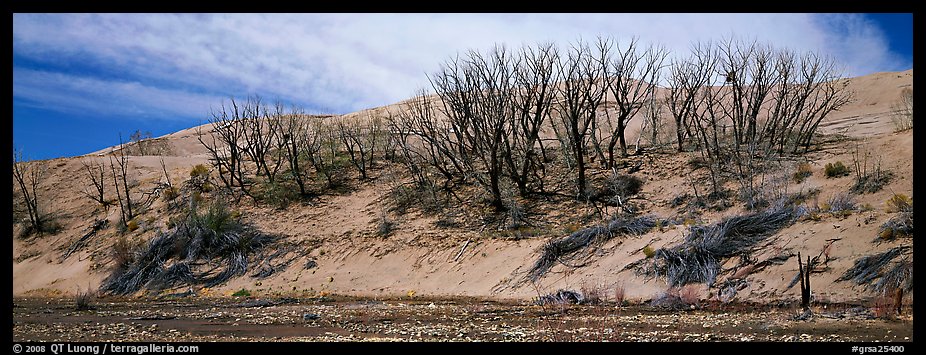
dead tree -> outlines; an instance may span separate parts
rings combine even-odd
[[[115,152],[110,157],[110,166],[120,208],[121,223],[125,227],[135,216],[134,205],[131,194],[131,188],[128,176],[129,165],[125,149],[126,148],[120,133],[119,140],[119,145]],[[112,161],[115,156],[115,162]]]
[[[279,151],[273,149],[277,144],[276,134],[279,130],[275,129],[275,123],[274,116],[265,105],[260,97],[255,95],[248,98],[242,109],[243,114],[240,120],[243,126],[244,152],[255,165],[255,175],[266,177],[268,182],[272,184],[281,165],[280,159],[273,157],[273,153],[279,154]]]
[[[105,163],[94,160],[85,160],[81,162],[85,171],[86,171],[90,181],[90,186],[88,186],[82,191],[85,196],[105,207],[111,204],[111,202],[105,199],[104,191],[106,174]]]
[[[526,47],[520,52],[520,59],[515,70],[515,81],[516,87],[513,97],[515,116],[512,134],[505,137],[506,150],[510,152],[505,158],[508,174],[517,187],[521,196],[526,196],[532,192],[544,190],[545,166],[548,159],[540,134],[542,127],[550,118],[555,92],[555,85],[560,80],[555,68],[560,56],[553,44],[545,44],[536,48]]]
[[[289,114],[280,118],[281,140],[285,159],[288,163],[290,174],[292,178],[296,183],[300,191],[300,195],[305,196],[308,194],[307,187],[307,174],[308,163],[317,152],[316,135],[310,134],[306,115],[302,109],[294,107]]]
[[[596,56],[585,43],[580,42],[572,46],[567,56],[558,61],[558,69],[562,76],[563,82],[559,85],[557,95],[559,100],[554,106],[561,122],[563,131],[560,135],[566,138],[569,150],[576,168],[576,197],[582,197],[586,195],[586,163],[585,159],[589,137],[596,123],[596,113],[607,87],[599,82],[607,64],[600,55]]]
[[[694,136],[691,131],[692,123],[703,102],[702,92],[709,83],[715,67],[716,56],[712,55],[713,47],[711,43],[705,44],[695,44],[692,48],[692,57],[671,63],[668,79],[668,93],[665,98],[666,104],[675,122],[677,146],[679,152],[684,151],[684,144],[687,139]]]
[[[485,188],[490,195],[490,204],[498,210],[504,209],[501,189],[505,155],[510,153],[504,143],[506,138],[511,134],[513,107],[512,103],[514,70],[513,58],[504,47],[497,47],[487,56],[475,51],[470,51],[465,59],[456,58],[447,62],[439,73],[431,77],[431,84],[437,94],[442,100],[441,112],[448,117],[453,141],[457,149],[453,153],[464,168],[464,176],[469,176]]]
[[[316,172],[324,177],[326,182],[326,188],[334,188],[341,182],[339,174],[341,168],[341,164],[339,160],[339,138],[335,128],[331,127],[332,123],[324,121],[327,119],[333,119],[333,117],[313,117],[309,123],[309,134],[314,136],[311,140],[315,145],[309,149],[318,153],[309,156],[311,165],[314,167]]]
[[[625,131],[628,123],[646,103],[653,97],[658,80],[663,67],[663,63],[668,53],[665,48],[651,46],[639,53],[637,40],[633,39],[625,49],[620,50],[603,73],[609,89],[615,100],[617,109],[616,122],[609,140],[607,150],[608,156],[607,169],[615,166],[614,155],[615,147],[619,142],[622,156],[627,157]]]
[[[445,187],[454,181],[457,171],[462,178],[462,169],[453,152],[452,143],[447,135],[450,131],[443,126],[445,120],[436,120],[436,114],[432,96],[421,90],[411,99],[405,102],[403,109],[389,119],[390,135],[397,145],[402,154],[402,162],[419,187],[430,185],[429,168],[435,169],[445,180]]]
[[[22,151],[14,151],[13,158],[13,175],[15,183],[19,187],[23,202],[27,210],[31,231],[41,233],[44,229],[44,216],[40,215],[37,192],[37,188],[42,175],[42,169],[38,162],[27,163],[23,161]]]
[[[810,303],[811,290],[810,279],[811,268],[812,268],[810,256],[807,257],[806,267],[801,259],[800,251],[798,253],[799,273],[801,285],[801,306],[805,312],[809,311]]]
[[[340,140],[348,153],[351,163],[357,170],[362,180],[368,180],[368,171],[373,163],[376,146],[377,137],[379,134],[379,127],[374,121],[372,117],[348,119],[342,117],[335,122]]]
[[[227,190],[236,194],[236,201],[240,201],[242,195],[250,196],[251,183],[245,176],[243,164],[244,147],[240,144],[244,138],[243,110],[233,97],[229,105],[223,104],[217,109],[213,109],[211,115],[208,134],[203,133],[201,127],[197,128],[197,140],[209,151],[211,164],[217,169],[219,178]]]

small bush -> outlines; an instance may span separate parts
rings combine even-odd
[[[643,180],[636,176],[625,174],[612,174],[607,180],[607,187],[613,196],[619,196],[624,199],[640,192],[644,183]]]
[[[163,195],[162,195],[166,201],[171,201],[175,199],[179,196],[179,189],[176,187],[172,186],[164,190]]]
[[[614,297],[615,301],[618,305],[624,305],[626,301],[625,296],[626,298],[625,291],[625,287],[623,284],[619,284],[619,285],[615,287],[614,293]]]
[[[855,210],[856,206],[853,196],[848,193],[844,193],[840,194],[837,194],[831,197],[829,201],[824,206],[828,208],[825,211],[835,215],[844,217],[850,215]]]
[[[129,232],[132,232],[138,229],[140,227],[139,226],[138,222],[134,219],[133,219],[129,221],[128,221],[125,227],[125,230]]]
[[[883,240],[890,240],[899,237],[912,237],[914,228],[913,221],[913,211],[911,210],[899,213],[880,226],[878,237]]]
[[[75,297],[75,310],[78,311],[91,310],[95,308],[92,304],[92,301],[95,297],[95,293],[88,288],[86,291],[78,291]]]
[[[194,178],[202,176],[206,176],[209,174],[209,170],[205,165],[201,164],[196,164],[191,170],[189,174],[191,178]]]
[[[690,158],[688,162],[689,168],[690,166],[692,170],[695,170],[708,167],[709,165],[708,161],[702,157],[698,156],[694,157]]]
[[[891,198],[886,201],[886,208],[887,212],[901,212],[912,211],[912,206],[913,202],[911,198],[903,194],[894,194]]]
[[[835,178],[844,176],[848,176],[850,172],[848,168],[840,161],[833,163],[826,163],[824,170],[825,176],[828,178]]]
[[[801,163],[797,166],[797,170],[794,173],[792,177],[795,183],[800,183],[804,181],[808,177],[812,176],[812,170],[811,165],[805,162]]]
[[[131,241],[123,235],[120,235],[113,245],[112,252],[112,256],[114,264],[117,269],[123,269],[135,262],[136,254],[139,250],[141,246],[141,243]]]
[[[396,223],[384,213],[383,213],[380,218],[377,224],[377,234],[380,236],[387,236],[391,234],[396,230]]]
[[[651,258],[655,255],[655,251],[652,247],[648,245],[649,246],[644,247],[642,251],[646,257],[647,258]]]
[[[852,188],[853,192],[861,194],[866,193],[874,193],[879,191],[893,179],[893,174],[889,171],[882,171],[878,170],[878,171],[865,175],[859,176],[856,180],[856,182]]]
[[[910,88],[904,88],[901,93],[900,101],[892,105],[892,110],[894,111],[891,117],[895,127],[895,132],[899,132],[912,129],[913,125],[913,90]]]
[[[606,296],[604,288],[600,285],[583,285],[580,287],[580,291],[583,297],[583,304],[599,304],[604,301]]]
[[[233,293],[232,296],[237,297],[249,297],[251,296],[251,292],[248,290],[243,288]]]

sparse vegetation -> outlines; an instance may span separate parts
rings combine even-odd
[[[863,155],[857,147],[853,155],[853,162],[855,170],[856,179],[851,191],[859,194],[868,193],[874,193],[879,191],[893,179],[893,173],[889,171],[885,171],[881,169],[881,159],[879,158],[873,165],[870,171],[868,163],[871,158],[871,153],[866,151]]]
[[[595,243],[600,243],[622,235],[640,235],[652,229],[656,224],[656,218],[649,216],[641,217],[618,217],[605,224],[595,226],[577,231],[564,238],[550,241],[544,246],[542,255],[534,264],[528,273],[528,278],[533,281],[537,280],[554,265],[576,257],[577,252]]]
[[[890,199],[885,202],[886,207],[886,211],[890,213],[899,212],[912,212],[913,202],[911,198],[903,194],[898,193],[893,195]]]
[[[912,88],[905,88],[901,91],[900,100],[892,106],[893,113],[891,118],[895,128],[895,132],[900,132],[912,129],[913,127],[913,108],[914,100]]]
[[[233,297],[249,297],[251,296],[251,292],[247,289],[242,288],[232,294]]]
[[[152,239],[125,265],[117,265],[110,276],[104,280],[101,289],[114,294],[127,295],[145,288],[157,290],[184,284],[199,284],[210,287],[223,283],[231,278],[243,275],[252,261],[258,264],[268,264],[272,258],[281,256],[288,249],[278,245],[280,252],[269,254],[261,251],[279,241],[277,237],[261,233],[252,227],[232,218],[233,213],[218,199],[204,212],[199,212],[194,204],[184,220],[167,233],[160,233]]]
[[[75,296],[74,301],[75,301],[74,310],[79,311],[91,310],[95,309],[92,300],[96,297],[95,292],[88,287],[87,291],[82,291],[78,290]]]
[[[684,242],[674,247],[658,249],[642,271],[648,275],[666,277],[669,286],[682,286],[694,283],[702,283],[713,284],[719,272],[722,259],[747,253],[758,243],[793,222],[798,215],[800,209],[790,206],[778,206],[767,210],[747,215],[729,217],[709,226],[691,226]]]
[[[38,193],[38,186],[44,177],[45,169],[44,163],[38,161],[26,162],[23,159],[22,152],[18,151],[14,151],[13,156],[13,178],[14,186],[19,188],[19,194],[22,200],[22,206],[25,206],[28,216],[28,223],[22,231],[21,237],[25,237],[31,235],[55,234],[60,230],[60,226],[53,218],[50,214],[44,213],[40,206]],[[19,207],[14,203],[14,208]]]
[[[876,279],[883,276],[883,270],[891,261],[900,256],[905,254],[910,247],[908,246],[898,246],[881,253],[862,257],[856,260],[853,266],[837,279],[837,281],[852,281],[859,285],[864,285],[867,287],[873,287],[872,282]],[[892,284],[896,284],[897,280],[905,281],[904,285],[909,285],[912,291],[912,268],[909,279],[897,278],[880,283],[882,289]],[[903,268],[899,269],[895,268],[895,276],[900,277],[906,275]]]
[[[397,225],[395,221],[391,218],[384,212],[383,212],[378,220],[377,225],[377,234],[380,236],[387,236],[393,233],[396,229]]]
[[[796,183],[802,183],[806,178],[811,177],[813,173],[810,164],[804,162],[797,165],[796,171],[792,174],[792,180]]]
[[[836,161],[835,163],[827,163],[824,168],[824,173],[827,178],[836,178],[844,176],[848,176],[850,173],[849,169],[840,161]]]

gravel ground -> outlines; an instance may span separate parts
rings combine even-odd
[[[49,299],[15,298],[13,309],[13,341],[373,341],[686,341],[827,341],[913,341],[913,321],[911,315],[895,316],[889,319],[873,318],[869,309],[835,305],[815,307],[813,317],[799,321],[800,311],[793,307],[742,305],[717,305],[679,311],[655,308],[645,305],[624,306],[608,305],[555,305],[539,306],[524,302],[500,302],[476,299],[400,299],[386,300],[311,298],[297,299],[218,299],[188,298],[175,300],[125,299],[97,299],[92,310],[75,311],[72,299]]]

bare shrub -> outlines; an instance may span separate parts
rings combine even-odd
[[[594,226],[577,231],[566,237],[548,242],[543,248],[543,254],[534,264],[526,276],[532,281],[536,281],[546,273],[555,263],[577,257],[578,252],[595,243],[600,243],[622,235],[642,235],[656,226],[656,219],[650,216],[636,217],[618,217],[605,224]]]
[[[96,297],[96,293],[89,288],[85,291],[78,290],[75,296],[75,303],[74,310],[78,311],[92,310],[96,308],[93,305],[93,301]]]
[[[895,127],[895,132],[905,131],[913,128],[913,107],[914,101],[912,88],[905,88],[901,91],[900,100],[892,106],[893,113],[891,117],[893,123]]]
[[[624,305],[626,301],[625,297],[626,297],[625,287],[623,283],[621,283],[616,286],[614,290],[614,301],[619,305]]]
[[[596,284],[591,285],[587,284],[583,284],[580,288],[581,295],[583,296],[583,304],[599,304],[605,301],[606,297],[606,292],[603,286],[604,285]]]
[[[792,180],[796,183],[800,183],[813,174],[810,164],[805,162],[798,164],[796,170],[792,176]]]

